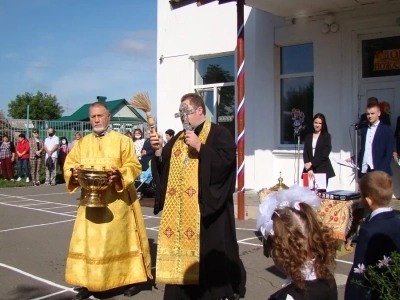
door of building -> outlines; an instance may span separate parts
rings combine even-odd
[[[366,111],[367,98],[376,97],[379,102],[387,102],[391,108],[389,112],[392,129],[395,130],[398,116],[400,116],[400,32],[399,28],[389,30],[385,31],[384,30],[374,33],[358,35],[358,56],[359,60],[358,69],[359,88],[358,91],[358,112],[360,115]],[[393,172],[394,196],[400,198],[400,166],[393,161],[391,167]]]
[[[400,78],[396,81],[390,81],[370,82],[364,83],[360,85],[359,98],[360,98],[359,105],[359,113],[361,114],[365,113],[366,107],[367,99],[371,97],[376,97],[379,102],[387,102],[390,107],[390,120],[394,131],[396,125],[397,117],[400,116]]]

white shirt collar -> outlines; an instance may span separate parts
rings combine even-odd
[[[373,211],[370,216],[370,220],[375,216],[380,213],[391,211],[394,210],[390,207],[381,207],[383,208],[379,208]]]
[[[379,125],[380,121],[378,118],[378,121],[373,125],[369,124],[368,126],[369,128],[376,127]]]
[[[317,278],[316,273],[315,275],[314,263],[315,259],[311,259],[313,260],[308,261],[304,264],[302,269],[301,272],[305,280],[308,281],[316,280]],[[287,277],[284,282],[282,286],[283,287],[287,286],[288,285],[292,282],[292,279],[289,277]]]

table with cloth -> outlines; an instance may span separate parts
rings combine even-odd
[[[350,200],[339,200],[323,199],[321,203],[320,209],[317,210],[317,214],[323,224],[331,228],[333,231],[334,238],[344,242],[339,244],[342,253],[344,248],[347,252],[352,251],[351,243],[353,238],[357,233],[358,228],[364,217],[364,210],[360,199]]]
[[[364,209],[361,203],[361,199],[347,200],[339,200],[325,199],[323,198],[321,202],[320,209],[317,210],[317,215],[323,224],[333,229],[333,237],[339,241],[337,255],[339,257],[350,253],[353,249],[351,245],[352,240],[357,233],[359,225],[361,224],[364,218]],[[278,192],[268,188],[264,188],[257,192],[261,203],[269,194]]]

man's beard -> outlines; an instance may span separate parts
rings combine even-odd
[[[105,131],[106,129],[106,127],[97,127],[93,128],[93,131],[98,134],[99,134]]]

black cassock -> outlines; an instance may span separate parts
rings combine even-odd
[[[235,190],[236,174],[236,144],[230,132],[224,127],[212,123],[206,143],[201,146],[199,157],[199,204],[201,217],[200,232],[200,264],[199,285],[166,285],[164,296],[164,300],[184,300],[188,299],[209,300],[230,297],[235,293],[244,297],[245,292],[246,272],[239,256],[239,249],[236,237],[234,213],[233,194]],[[180,132],[163,147],[161,160],[154,156],[151,164],[153,177],[157,187],[155,198],[154,214],[158,214],[163,209],[168,180],[171,154],[174,143],[182,132]],[[195,128],[195,133],[199,135],[204,123]]]

